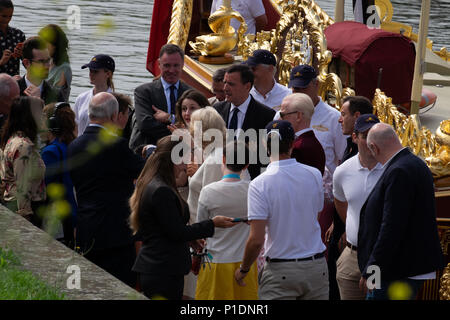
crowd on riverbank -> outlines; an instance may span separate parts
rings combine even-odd
[[[67,102],[71,89],[72,71],[67,53],[68,41],[62,29],[51,23],[34,36],[26,37],[20,30],[8,27],[14,8],[10,0],[0,0],[1,55],[0,66],[1,159],[0,163],[1,195],[3,204],[127,284],[140,290],[148,297],[214,299],[386,299],[388,286],[397,281],[406,282],[411,290],[405,297],[413,299],[426,279],[433,279],[443,264],[435,217],[433,179],[427,165],[401,146],[393,128],[379,122],[368,99],[363,97],[347,97],[339,113],[319,97],[317,71],[309,65],[299,65],[292,69],[288,88],[275,82],[276,57],[267,50],[255,50],[244,64],[236,64],[218,71],[213,78],[212,91],[216,97],[209,99],[180,80],[184,61],[184,50],[173,44],[163,45],[159,55],[160,77],[151,82],[139,85],[134,91],[134,108],[128,94],[115,92],[113,77],[116,68],[115,59],[106,53],[96,54],[80,68],[89,70],[89,79],[93,88],[79,95],[72,106]],[[26,74],[19,76],[19,63],[23,64]],[[381,282],[371,276],[381,271]]]

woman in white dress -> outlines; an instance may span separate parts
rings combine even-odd
[[[75,113],[75,119],[78,126],[78,136],[82,135],[89,122],[88,110],[89,104],[93,96],[101,92],[113,92],[114,90],[113,80],[112,80],[115,67],[115,63],[112,57],[102,54],[100,54],[93,57],[89,63],[82,66],[81,69],[89,68],[89,74],[90,82],[94,87],[94,88],[82,93],[76,98],[73,110]]]

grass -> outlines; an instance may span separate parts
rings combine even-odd
[[[50,286],[33,275],[31,272],[20,269],[21,264],[19,259],[14,254],[11,250],[0,248],[0,300],[63,300],[65,295],[57,291],[58,290]]]

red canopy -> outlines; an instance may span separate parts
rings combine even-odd
[[[325,31],[328,49],[333,52],[333,58],[339,58],[346,62],[349,66],[354,67],[355,77],[355,88],[356,94],[364,96],[372,100],[377,86],[379,69],[383,68],[380,89],[393,99],[393,104],[398,104],[410,102],[412,83],[414,72],[415,52],[415,48],[412,42],[402,35],[385,31],[380,29],[370,28],[363,24],[351,21],[345,21],[330,25]]]

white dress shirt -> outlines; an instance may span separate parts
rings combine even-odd
[[[253,86],[250,93],[257,101],[277,111],[280,109],[281,101],[282,103],[283,98],[292,93],[291,89],[287,88],[287,87],[275,82],[273,88],[264,96]]]
[[[249,95],[247,99],[240,105],[236,107],[232,102],[231,104],[228,122],[228,129],[230,126],[231,121],[235,108],[239,109],[239,111],[237,115],[238,119],[237,125],[237,129],[242,129],[242,127],[245,117],[249,104],[251,100],[251,96]]]

